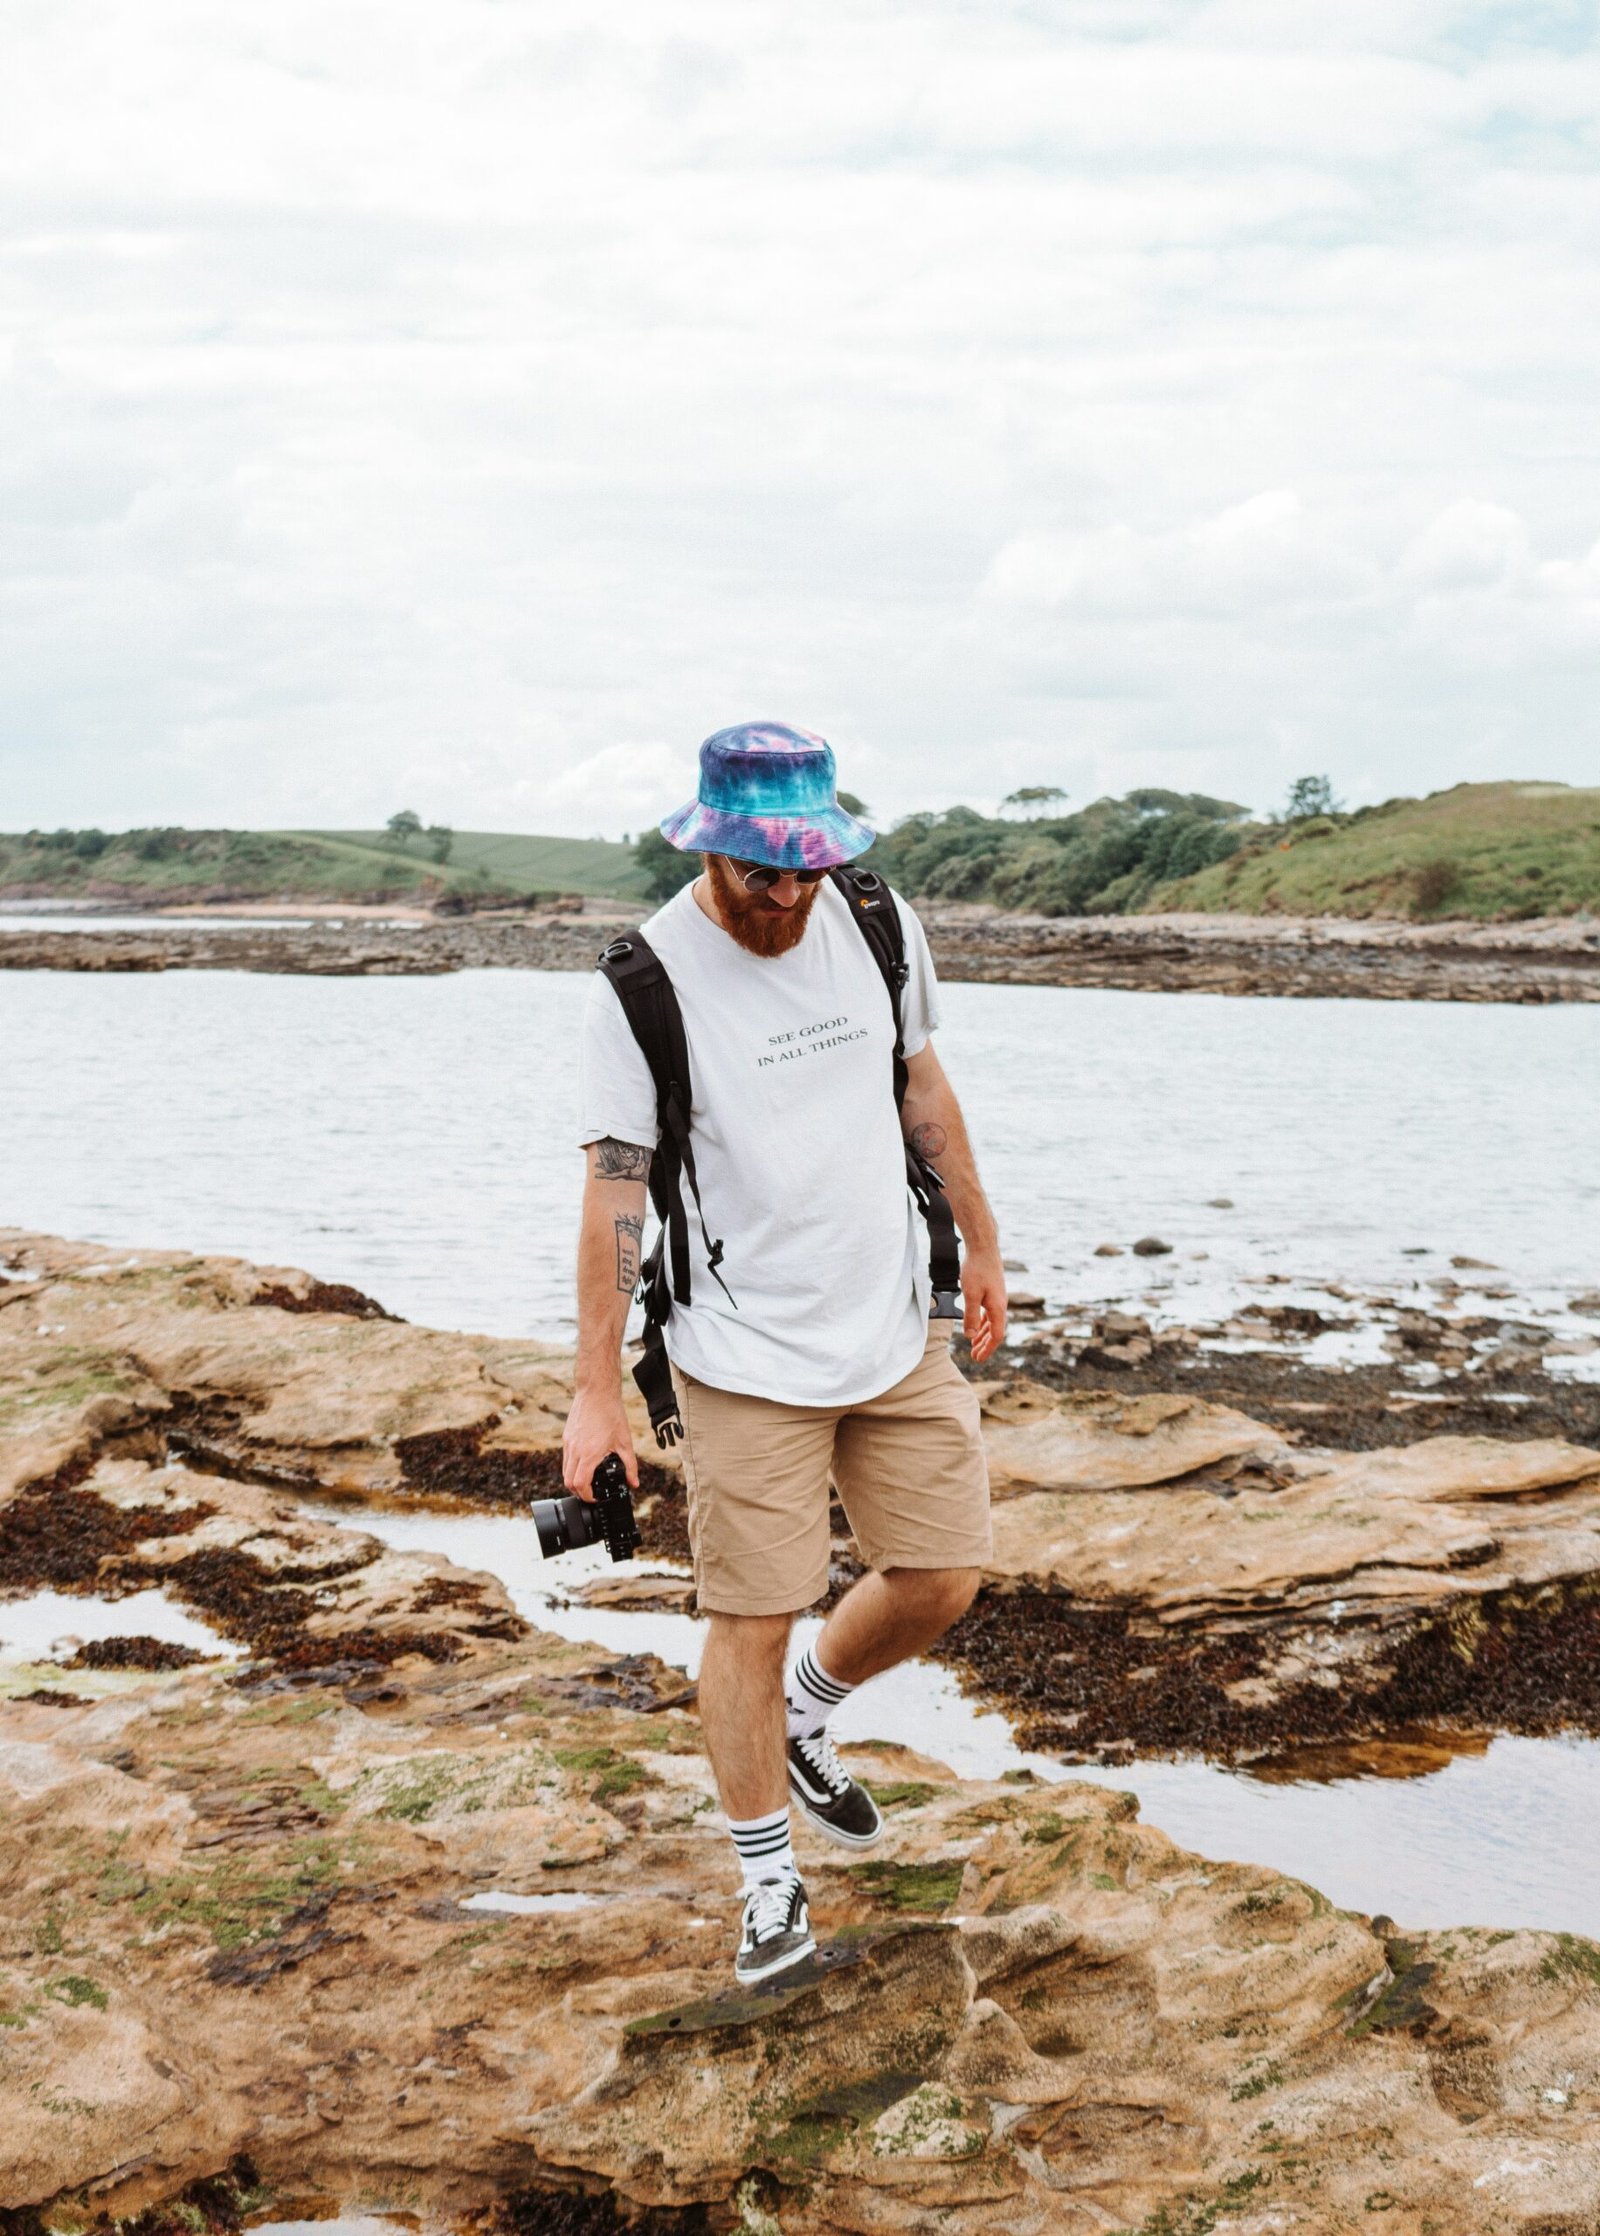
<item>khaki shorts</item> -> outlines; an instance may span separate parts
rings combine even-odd
[[[817,1601],[828,1587],[829,1480],[836,1485],[862,1557],[874,1570],[978,1567],[990,1556],[989,1492],[977,1397],[949,1358],[951,1321],[931,1322],[925,1356],[905,1378],[876,1397],[844,1407],[797,1406],[717,1388],[674,1370],[685,1433],[683,1448],[690,1536],[699,1604],[704,1611],[748,1615],[795,1612]]]

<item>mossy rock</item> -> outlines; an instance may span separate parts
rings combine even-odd
[[[882,1859],[849,1869],[849,1877],[861,1883],[872,1899],[901,1912],[926,1914],[943,1912],[952,1907],[958,1896],[965,1864],[960,1860],[938,1859],[921,1863],[901,1863]]]

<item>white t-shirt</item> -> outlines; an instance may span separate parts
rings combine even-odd
[[[691,1136],[707,1230],[725,1245],[720,1270],[732,1303],[709,1269],[692,1198],[684,1188],[692,1256],[692,1302],[674,1306],[665,1328],[669,1355],[678,1367],[710,1385],[796,1404],[845,1405],[877,1395],[907,1374],[924,1353],[930,1294],[926,1229],[906,1184],[903,1141],[893,1091],[894,1012],[880,971],[839,890],[824,881],[798,947],[774,959],[752,956],[702,910],[687,886],[641,927],[672,979],[684,1020],[691,1069]],[[609,980],[596,973],[582,1030],[581,1142],[609,1137],[653,1146],[658,1136],[655,1093],[647,1064]],[[901,1004],[905,1053],[914,1056],[937,1025],[933,963],[918,918],[897,895],[910,973]]]

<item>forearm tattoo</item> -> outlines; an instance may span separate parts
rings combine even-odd
[[[909,1137],[912,1146],[923,1156],[931,1160],[936,1159],[945,1151],[948,1141],[947,1130],[933,1122],[925,1122],[915,1127]]]
[[[621,1214],[614,1221],[616,1244],[616,1285],[619,1292],[631,1295],[639,1280],[643,1223],[642,1215]]]
[[[649,1147],[625,1142],[613,1137],[604,1137],[593,1144],[596,1158],[595,1173],[598,1178],[631,1181],[647,1181],[654,1153]]]

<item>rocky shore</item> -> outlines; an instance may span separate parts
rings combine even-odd
[[[968,1780],[886,1743],[854,1751],[891,1824],[871,1859],[805,1847],[823,1958],[762,1996],[730,1990],[734,1895],[685,1679],[648,1655],[613,1656],[529,1629],[495,1578],[385,1546],[360,1526],[364,1501],[516,1503],[553,1486],[569,1361],[549,1346],[417,1330],[297,1270],[149,1252],[116,1254],[0,1230],[0,1594],[165,1591],[232,1649],[206,1661],[134,1632],[60,1663],[0,1668],[0,2228],[24,2236],[148,2212],[139,2236],[174,2236],[313,2197],[387,2205],[493,2232],[609,2230],[645,2213],[656,2231],[1323,2231],[1580,2231],[1600,2219],[1600,1947],[1569,1935],[1470,1929],[1431,1934],[1336,1910],[1300,1881],[1184,1853],[1104,1786]],[[1064,1751],[1112,1742],[1256,1753],[1429,1729],[1599,1727],[1600,1449],[1554,1434],[1427,1434],[1346,1450],[1186,1388],[1176,1357],[1165,1390],[1083,1385],[1085,1345],[1047,1340],[1027,1366],[981,1384],[997,1501],[997,1561],[955,1653]],[[651,1469],[643,1507],[658,1565],[682,1541],[675,1481]]]
[[[1513,1002],[1591,1001],[1600,999],[1600,921],[1569,918],[1502,924],[1198,914],[1070,919],[1035,918],[991,909],[950,907],[928,909],[927,920],[938,970],[946,978],[997,982],[1300,997]]]
[[[1224,994],[1543,1003],[1600,1000],[1600,925],[1585,917],[1496,924],[1199,915],[1057,919],[1008,914],[989,907],[932,904],[923,910],[938,970],[946,979]],[[173,969],[228,969],[322,975],[428,975],[474,968],[589,969],[600,943],[643,913],[619,908],[615,917],[561,913],[384,925],[365,921],[268,924],[179,919],[145,930],[36,930],[24,919],[0,920],[0,968],[127,972]]]

